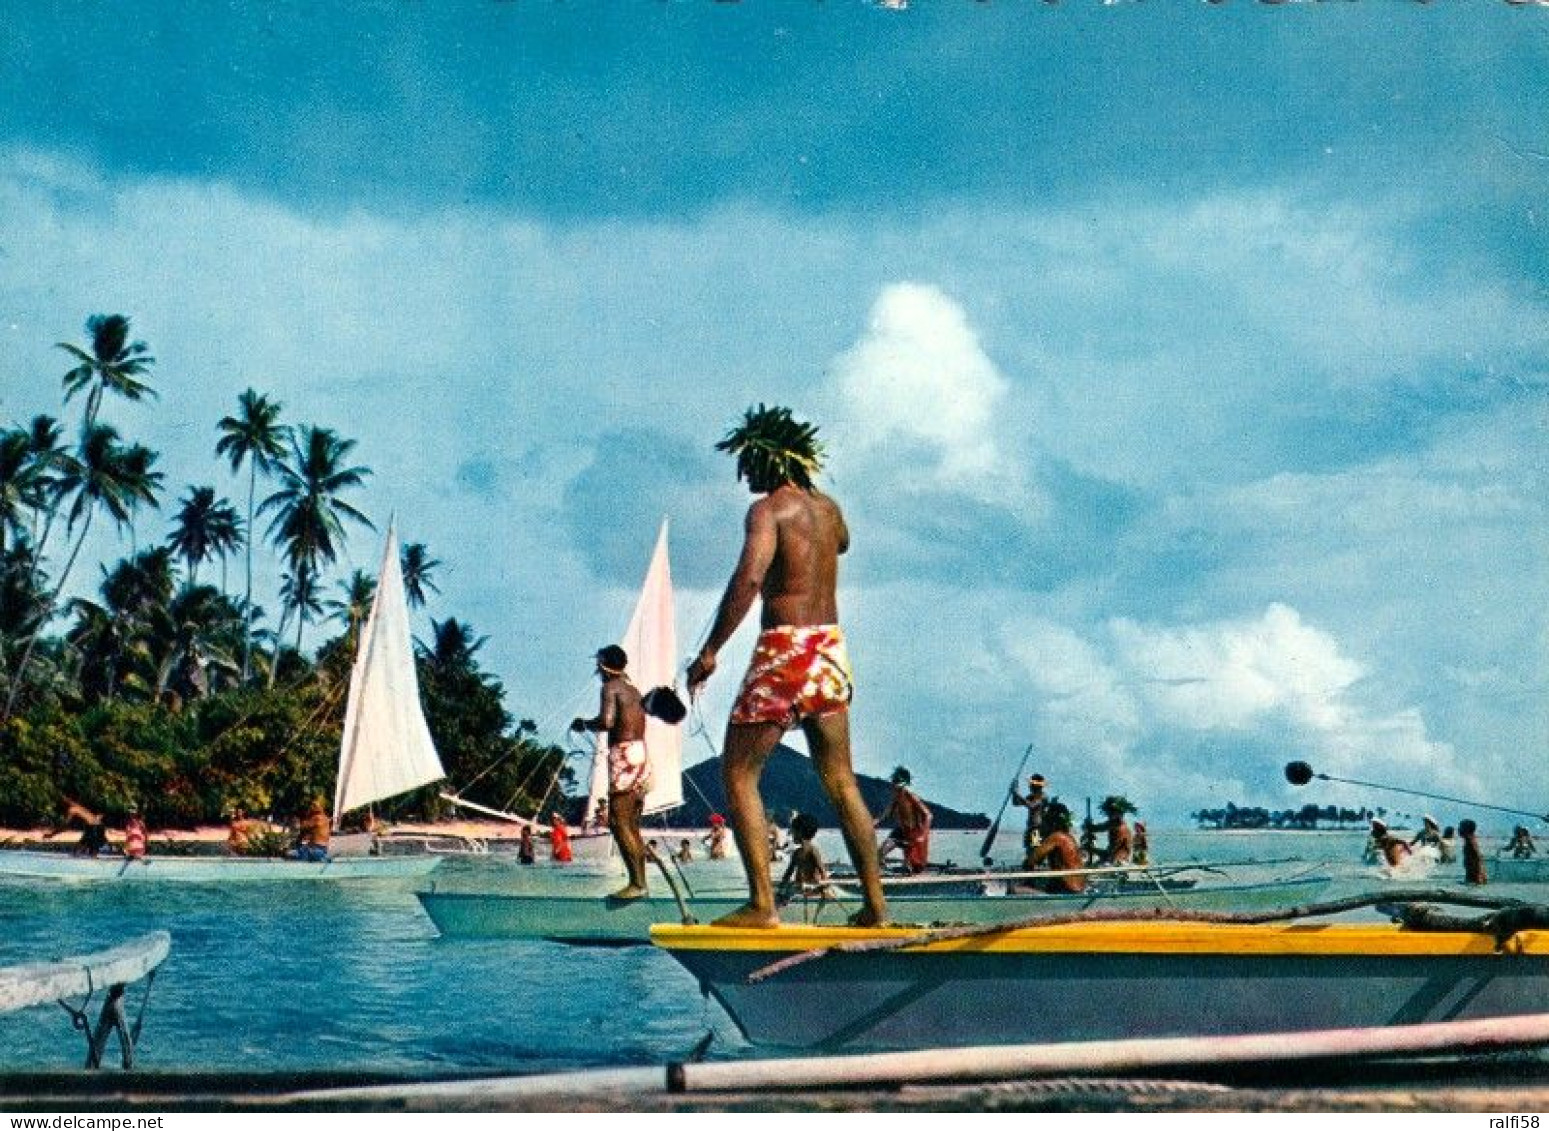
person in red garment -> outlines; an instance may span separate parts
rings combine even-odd
[[[125,857],[137,860],[144,860],[148,850],[148,830],[137,806],[131,807],[125,826],[125,838],[122,851]]]
[[[922,872],[928,864],[931,820],[930,808],[909,788],[912,777],[906,767],[898,766],[891,776],[894,792],[888,808],[877,821],[878,827],[893,821],[894,828],[880,850],[880,856],[885,858],[893,847],[902,848],[906,870],[913,875]]]
[[[562,814],[557,810],[551,814],[550,825],[551,855],[553,861],[557,863],[570,863],[573,859],[573,852],[571,846],[568,829]]]

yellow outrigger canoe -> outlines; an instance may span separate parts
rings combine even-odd
[[[1412,930],[1389,923],[1309,923],[1269,925],[1122,921],[1033,926],[932,939],[916,930],[794,927],[763,931],[702,926],[653,926],[651,940],[687,968],[752,1042],[792,1048],[869,1050],[1334,1030],[1549,1013],[1549,931],[1523,930],[1500,942],[1485,932]]]

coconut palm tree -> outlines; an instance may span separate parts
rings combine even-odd
[[[293,612],[297,619],[296,652],[301,654],[303,630],[306,624],[321,619],[324,610],[318,594],[317,577],[310,567],[304,564],[289,573],[282,579],[280,595],[286,618]]]
[[[362,466],[347,466],[347,459],[357,442],[340,437],[330,429],[307,425],[292,440],[292,459],[277,465],[282,487],[259,504],[258,513],[275,512],[267,533],[273,543],[281,549],[288,566],[290,600],[285,603],[302,615],[302,624],[298,624],[298,646],[306,611],[300,603],[304,598],[318,611],[317,584],[323,567],[334,563],[345,538],[344,523],[346,519],[374,528],[368,517],[341,497],[343,492],[362,486],[370,471]]]
[[[156,658],[155,702],[160,702],[172,691],[175,702],[204,697],[238,674],[236,652],[243,630],[241,614],[233,602],[210,585],[185,585],[159,613],[154,622],[152,648]]]
[[[151,469],[158,455],[140,444],[122,444],[115,428],[97,423],[83,434],[78,454],[69,457],[60,470],[57,490],[71,502],[66,525],[67,534],[80,529],[46,605],[49,611],[54,609],[99,511],[106,511],[120,529],[131,522],[135,512],[141,505],[157,506],[162,473]],[[28,663],[47,618],[46,614],[30,635],[14,674],[1,721],[10,717]]]
[[[4,556],[10,537],[14,535],[16,541],[26,540],[31,530],[31,523],[44,501],[45,482],[41,470],[33,458],[29,434],[21,429],[9,429],[0,433],[0,557]]]
[[[323,604],[332,619],[344,622],[346,627],[346,646],[348,651],[353,651],[358,627],[369,615],[376,591],[376,579],[362,570],[355,569],[347,579],[338,583],[340,597],[327,599]]]
[[[270,400],[249,388],[240,395],[237,415],[225,417],[216,425],[221,434],[216,446],[216,454],[227,458],[235,475],[246,461],[249,469],[249,492],[246,529],[246,582],[242,607],[245,619],[241,674],[244,683],[249,675],[252,631],[253,526],[257,475],[261,472],[267,476],[283,457],[291,432],[289,427],[280,423],[281,404]]]
[[[156,393],[145,379],[156,362],[144,341],[129,341],[130,319],[120,314],[107,315],[97,314],[87,319],[85,329],[91,340],[89,350],[63,341],[56,346],[74,357],[78,364],[63,376],[66,402],[83,390],[89,390],[82,426],[83,436],[95,425],[105,391],[109,390],[134,402]]]
[[[191,487],[174,520],[174,526],[167,543],[184,561],[187,567],[189,584],[196,586],[198,567],[204,561],[217,556],[223,561],[226,555],[243,541],[241,519],[227,500],[217,498],[213,487]]]
[[[430,644],[417,640],[421,657],[434,671],[444,674],[472,672],[477,668],[473,657],[488,640],[487,636],[475,637],[473,628],[453,618],[442,621],[431,620],[432,634]]]
[[[401,567],[407,602],[413,608],[423,607],[426,601],[426,590],[439,594],[440,590],[433,580],[433,573],[442,565],[441,561],[430,557],[424,543],[407,543],[401,549]]]

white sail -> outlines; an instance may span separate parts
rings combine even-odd
[[[446,776],[422,712],[396,529],[391,523],[370,614],[362,627],[350,682],[333,813],[336,822],[348,811],[434,782]]]
[[[668,522],[664,518],[640,596],[628,626],[619,643],[628,656],[628,677],[643,694],[656,686],[676,684],[677,649],[674,600],[668,551]],[[652,785],[644,804],[644,813],[654,813],[682,805],[682,728],[647,716],[645,740],[652,771]],[[606,735],[599,735],[594,759],[588,812],[595,812],[597,799],[608,797]]]

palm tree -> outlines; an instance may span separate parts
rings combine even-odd
[[[345,536],[343,523],[346,518],[374,529],[368,517],[342,498],[341,492],[362,486],[370,471],[362,466],[344,466],[357,442],[339,437],[330,429],[307,425],[292,441],[292,460],[277,465],[282,487],[259,504],[258,513],[275,512],[268,531],[271,541],[283,551],[289,569],[290,607],[306,612],[298,602],[308,598],[316,607],[316,587],[322,567],[334,563]],[[301,628],[298,624],[298,651]]]
[[[376,579],[362,570],[355,569],[347,580],[339,582],[338,588],[342,596],[329,599],[323,603],[331,618],[342,621],[346,624],[346,646],[349,651],[353,650],[358,626],[363,623],[369,614],[376,593]]]
[[[124,445],[111,425],[93,425],[83,436],[78,454],[68,457],[61,470],[57,490],[72,500],[67,520],[67,534],[81,528],[47,602],[47,610],[56,609],[61,594],[99,510],[106,510],[120,529],[131,521],[134,513],[141,505],[158,506],[157,494],[163,475],[151,469],[158,455],[139,444]],[[10,717],[26,668],[47,618],[47,614],[31,633],[12,680],[1,721]]]
[[[0,434],[0,557],[6,553],[8,535],[13,534],[19,542],[27,538],[31,521],[44,500],[44,480],[40,469],[33,457],[29,434],[21,429],[9,429]]]
[[[297,618],[296,652],[301,654],[303,630],[306,624],[321,618],[323,607],[318,595],[317,577],[310,567],[303,565],[286,575],[282,580],[280,595],[286,618],[293,611]]]
[[[83,419],[82,434],[89,432],[95,424],[105,390],[110,390],[132,401],[137,401],[148,394],[154,396],[155,392],[145,380],[155,363],[143,341],[129,341],[130,321],[126,316],[97,314],[87,319],[85,329],[91,340],[90,350],[65,342],[56,344],[77,360],[78,365],[65,374],[63,381],[66,402],[83,390],[90,389]]]
[[[425,590],[439,594],[439,588],[432,579],[435,570],[441,566],[441,561],[430,557],[424,543],[408,543],[403,546],[401,552],[402,575],[408,603],[412,608],[422,608],[426,601]]]
[[[188,584],[161,611],[155,622],[153,647],[156,657],[156,683],[153,700],[160,703],[171,689],[179,701],[207,695],[214,689],[212,685],[236,675],[235,647],[242,632],[242,616],[232,601],[211,586]]]
[[[278,421],[282,404],[270,400],[249,388],[239,396],[238,415],[225,417],[216,425],[221,434],[215,452],[228,458],[233,474],[238,473],[245,460],[249,466],[249,491],[246,531],[246,583],[242,608],[244,612],[244,640],[240,678],[245,682],[249,675],[252,628],[252,580],[253,576],[252,539],[257,473],[262,472],[267,476],[284,455],[286,442],[290,439],[291,429]]]
[[[418,642],[422,659],[435,671],[442,674],[467,673],[475,670],[474,654],[488,641],[487,635],[475,638],[473,629],[452,617],[440,622],[431,620],[432,638],[430,644]]]
[[[242,543],[242,521],[228,501],[217,498],[213,487],[191,487],[174,520],[174,527],[167,544],[182,557],[187,567],[189,584],[196,585],[198,567],[204,561],[214,557],[224,558],[233,549]]]

